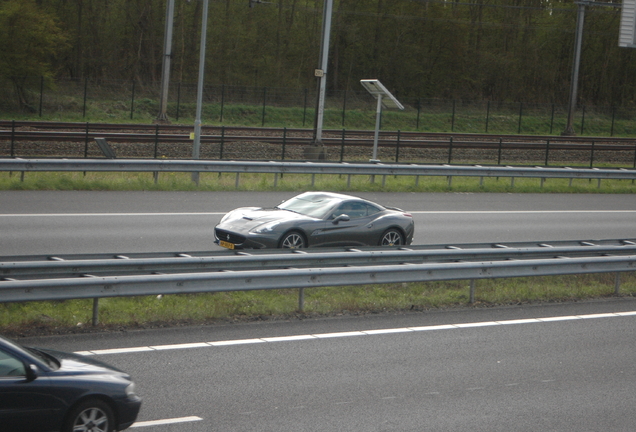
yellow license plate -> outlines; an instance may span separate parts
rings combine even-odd
[[[224,241],[220,241],[220,246],[230,249],[234,249],[235,247],[236,246],[232,243]]]

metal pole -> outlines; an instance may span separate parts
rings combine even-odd
[[[167,112],[168,96],[169,90],[170,70],[172,51],[172,37],[173,29],[174,7],[175,0],[167,0],[166,15],[164,46],[164,55],[163,60],[161,92],[160,107],[160,111],[156,119],[157,122],[169,123]]]
[[[315,135],[315,143],[320,144],[322,143],[322,134],[324,118],[324,110],[327,74],[330,36],[331,20],[333,4],[333,0],[325,0],[323,12],[323,20],[320,66],[320,72],[319,77],[320,83],[316,116]]]
[[[379,162],[378,158],[377,160],[378,142],[382,107],[382,95],[378,94],[377,100],[376,115],[376,120],[374,136],[373,151],[373,156],[370,162]]]
[[[200,155],[201,120],[203,94],[204,78],[205,62],[206,40],[207,30],[208,8],[209,0],[203,0],[202,26],[201,33],[199,71],[197,97],[197,101],[196,116],[194,126],[194,139],[192,157],[194,159],[199,159]],[[198,184],[199,180],[199,172],[192,172],[192,181]]]
[[[570,93],[568,108],[568,115],[566,127],[561,135],[566,136],[572,136],[576,135],[573,126],[573,117],[576,106],[580,60],[585,12],[585,7],[588,2],[584,0],[577,3],[578,7],[575,41],[574,55],[572,73]]]

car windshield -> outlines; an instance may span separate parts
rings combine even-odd
[[[277,206],[276,208],[290,211],[316,218],[323,218],[328,213],[335,203],[340,202],[340,199],[329,195],[321,194],[301,194],[286,201]]]

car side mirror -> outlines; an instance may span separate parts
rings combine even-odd
[[[30,364],[25,367],[26,372],[26,377],[28,382],[34,381],[38,376],[37,367],[32,364]]]
[[[342,221],[346,222],[351,220],[349,216],[345,214],[342,214],[333,219],[332,223],[335,224],[337,224]]]

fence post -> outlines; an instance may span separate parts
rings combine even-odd
[[[584,133],[584,125],[585,119],[586,107],[584,104],[582,107],[582,118],[581,131],[581,135],[585,134]]]
[[[489,123],[490,102],[490,100],[489,99],[487,102],[486,125],[485,126],[485,133],[488,133]]]
[[[281,160],[284,161],[285,159],[286,141],[286,127],[284,127],[283,130],[283,136],[282,151]],[[282,174],[281,172],[281,176],[282,178]]]
[[[181,86],[181,82],[178,83],[177,92],[177,97],[176,116],[176,120],[179,120],[180,110],[180,100]]]
[[[551,115],[550,130],[550,134],[551,136],[553,132],[554,116],[555,109],[555,105],[553,102],[552,106]]]
[[[346,131],[343,127],[342,132],[341,145],[340,158],[340,162],[343,162],[344,151],[345,145],[345,137]],[[635,158],[635,162],[636,164],[636,160]]]
[[[222,160],[223,160],[224,143],[225,127],[226,126],[221,126],[221,135],[220,150],[219,159]]]
[[[546,145],[545,165],[546,166],[550,165],[549,164],[549,154],[550,144],[550,140],[547,140]]]
[[[84,89],[83,104],[83,118],[85,118],[86,114],[87,95],[87,86],[88,80],[86,76],[85,81]]]
[[[416,126],[416,130],[419,130],[419,125],[421,106],[421,98],[418,98],[417,103],[417,109]]]
[[[44,78],[42,75],[41,77],[40,88],[40,92],[39,111],[39,117],[42,117],[43,97],[44,82]]]
[[[132,84],[132,92],[131,103],[131,107],[130,118],[133,119],[134,108],[135,94],[135,82],[133,79]]]
[[[451,135],[449,142],[448,162],[448,164],[451,164],[452,157],[453,143],[453,138]]]
[[[342,119],[342,125],[343,127],[345,126],[345,122],[346,104],[347,95],[347,91],[345,88],[344,93],[343,100]]]
[[[266,105],[267,87],[264,87],[263,90],[263,100],[262,119],[262,126],[266,125],[265,124],[265,119]]]
[[[224,113],[224,108],[225,90],[225,84],[222,85],[221,102],[220,123],[223,123]]]
[[[590,162],[590,168],[593,168],[594,155],[595,145],[595,141],[592,141],[591,149]]]
[[[88,156],[88,151],[89,133],[89,122],[86,122],[85,135],[85,142],[84,157],[87,158]]]
[[[12,120],[11,138],[10,155],[12,159],[15,155],[15,120]],[[635,158],[635,162],[636,164],[636,160]]]
[[[398,163],[399,161],[400,140],[400,130],[398,130],[397,133],[396,152],[395,162]]]
[[[159,130],[159,126],[158,122],[155,126],[155,131],[154,150],[154,159],[157,159],[158,154],[158,150]]]
[[[304,96],[303,115],[303,128],[305,125],[306,120],[307,102],[308,94],[308,90],[306,87],[304,90]]]

